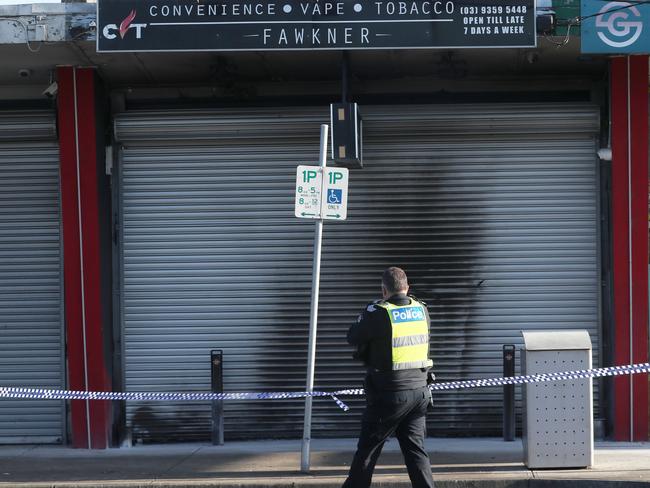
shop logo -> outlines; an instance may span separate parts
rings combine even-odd
[[[132,28],[136,30],[136,39],[142,39],[142,29],[147,27],[147,24],[137,23],[139,24],[133,23],[137,13],[134,8],[125,19],[120,23],[119,27],[115,24],[107,24],[103,29],[102,33],[105,38],[111,40],[116,39],[119,33],[119,35],[122,40],[126,36],[128,31]]]
[[[599,39],[609,46],[619,48],[625,47],[630,45],[637,41],[642,32],[643,26],[642,16],[638,9],[632,4],[627,2],[610,2],[601,8],[595,22]]]

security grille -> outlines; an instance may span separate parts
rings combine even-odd
[[[54,139],[56,135],[54,114],[50,112],[0,112],[0,385],[8,386],[64,388],[62,312],[58,147]],[[62,441],[64,429],[64,402],[36,400],[0,400],[0,443],[58,443]]]
[[[594,364],[598,364],[599,276],[595,142],[598,120],[597,108],[582,104],[527,104],[364,107],[364,170],[351,170],[347,222],[325,223],[323,247],[316,376],[316,389],[329,390],[361,386],[362,368],[353,361],[344,334],[366,302],[378,297],[381,270],[392,264],[407,269],[414,294],[428,303],[432,318],[431,343],[435,371],[440,381],[501,376],[502,344],[521,344],[520,329],[588,329],[594,345]],[[196,391],[210,388],[209,350],[224,349],[225,391],[304,390],[305,379],[314,223],[293,217],[295,168],[299,164],[317,164],[319,124],[328,122],[326,109],[160,112],[127,113],[116,120],[115,133],[121,143],[121,207],[122,317],[126,388],[130,391]],[[430,435],[498,435],[501,431],[501,389],[439,392],[429,424]],[[225,439],[299,437],[302,431],[303,400],[225,403]],[[203,439],[209,437],[210,405],[128,403],[128,421],[136,440]],[[345,414],[329,399],[314,400],[314,436],[356,436],[363,399],[346,398],[353,408]]]

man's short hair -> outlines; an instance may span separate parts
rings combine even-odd
[[[407,291],[409,287],[406,274],[400,267],[389,267],[382,273],[382,283],[386,290],[390,294],[394,294]]]

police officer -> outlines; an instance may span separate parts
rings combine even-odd
[[[424,448],[426,410],[430,400],[430,392],[427,386],[427,372],[433,363],[428,359],[430,318],[425,305],[407,294],[409,288],[405,271],[396,267],[389,267],[382,275],[382,299],[369,304],[348,331],[347,340],[352,345],[357,346],[357,357],[365,362],[367,373],[364,383],[366,402],[358,444],[344,488],[365,488],[370,486],[374,468],[383,446],[388,437],[395,434],[399,443],[413,488],[430,488],[434,487],[429,457]]]

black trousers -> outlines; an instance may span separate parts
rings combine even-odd
[[[393,392],[373,392],[367,395],[367,405],[364,414],[357,449],[352,462],[347,480],[343,483],[343,488],[365,488],[370,487],[374,469],[384,444],[389,437],[394,434],[398,440],[413,488],[433,488],[433,482],[430,461],[424,446],[426,412],[430,397],[428,387],[418,389]]]

